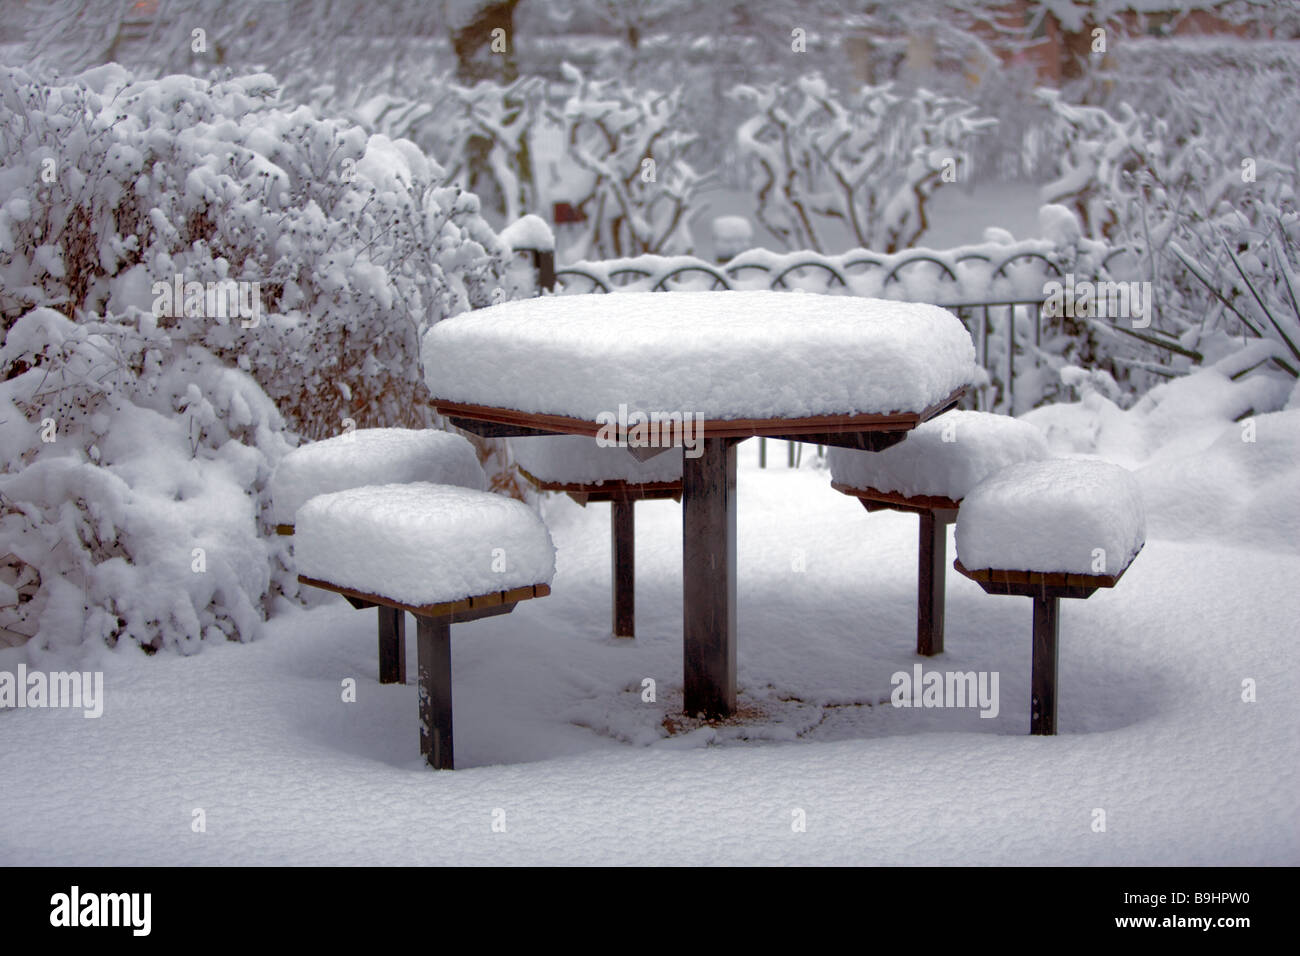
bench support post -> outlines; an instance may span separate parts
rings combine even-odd
[[[427,764],[434,769],[454,769],[453,743],[450,630],[450,617],[428,617],[420,614],[417,619],[418,670],[419,674],[420,751]]]
[[[919,533],[917,654],[924,656],[933,656],[944,652],[944,628],[947,522],[934,510],[921,513]]]
[[[1059,597],[1040,594],[1034,596],[1033,636],[1031,690],[1031,735],[1056,735],[1057,705],[1056,689],[1058,662],[1059,613]]]
[[[634,501],[629,497],[615,497],[611,503],[611,535],[613,602],[612,626],[614,638],[635,638],[635,536]]]
[[[685,712],[689,715],[701,713],[714,718],[733,714],[736,704],[736,442],[726,438],[704,438],[702,452],[698,457],[683,456],[683,567]]]
[[[378,620],[379,680],[381,684],[398,683],[405,683],[406,661],[405,634],[405,612],[400,609],[380,605],[377,609]]]

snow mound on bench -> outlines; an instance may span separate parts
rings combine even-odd
[[[974,487],[963,500],[956,523],[956,542],[959,561],[969,570],[989,569],[1117,575],[1133,558],[1145,542],[1145,510],[1141,491],[1132,473],[1120,466],[1091,459],[1053,459],[1012,464]]]
[[[544,522],[523,502],[500,495],[448,485],[419,482],[354,488],[313,497],[298,511],[293,552],[300,575],[414,606],[437,604],[553,580],[555,550]]]
[[[843,296],[754,291],[568,295],[515,300],[442,320],[425,333],[422,352],[427,386],[438,399],[595,420],[600,413],[616,414],[620,404],[645,412],[693,412],[716,420],[922,411],[972,381],[976,368],[973,342],[959,319],[934,305]]]
[[[930,420],[909,433],[903,441],[879,453],[832,447],[827,455],[833,481],[854,488],[867,488],[913,496],[936,496],[960,500],[980,481],[1015,462],[1048,458],[1049,452],[1045,435],[1036,426],[1007,416],[975,411],[954,410]]]
[[[431,429],[372,428],[361,429],[299,447],[288,454],[280,462],[272,478],[271,489],[276,524],[295,524],[295,514],[304,503],[316,495],[369,485],[424,481],[485,490],[488,483],[472,446],[463,436]]]
[[[669,449],[642,463],[628,449],[597,444],[596,439],[582,436],[512,437],[510,443],[516,462],[533,476],[543,481],[565,483],[599,484],[605,481],[623,481],[640,483],[680,481],[682,476],[682,452],[680,448]]]

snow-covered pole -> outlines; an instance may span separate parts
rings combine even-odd
[[[529,214],[517,220],[500,233],[500,240],[515,253],[525,253],[530,256],[536,277],[538,291],[554,291],[556,283],[555,256],[555,238],[552,229],[540,216]]]

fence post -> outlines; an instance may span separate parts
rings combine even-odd
[[[556,283],[555,256],[554,250],[535,250],[528,250],[531,252],[539,290],[554,291]]]

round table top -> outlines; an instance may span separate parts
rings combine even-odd
[[[513,301],[442,320],[428,331],[422,344],[426,382],[443,413],[578,434],[597,434],[601,424],[672,415],[701,420],[708,435],[775,434],[826,430],[907,429],[949,405],[976,374],[974,343],[958,318],[938,306],[856,297],[768,291],[727,291],[565,295]]]

